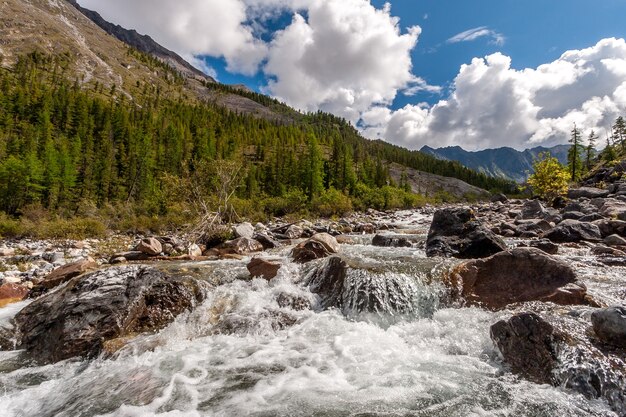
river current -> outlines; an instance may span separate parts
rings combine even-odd
[[[448,303],[440,275],[457,261],[427,259],[420,248],[379,248],[371,245],[371,235],[353,236],[353,244],[342,244],[342,257],[353,267],[348,278],[354,293],[369,291],[378,307],[366,314],[350,303],[341,311],[335,309],[320,311],[317,299],[301,282],[312,266],[299,266],[288,260],[289,247],[269,253],[283,263],[278,277],[269,282],[263,279],[244,280],[248,259],[162,266],[171,272],[194,275],[215,285],[205,302],[193,312],[182,315],[158,334],[138,337],[112,356],[90,360],[70,360],[40,367],[26,361],[19,352],[0,352],[0,415],[4,417],[38,416],[42,417],[247,416],[429,416],[615,416],[604,401],[587,399],[569,390],[527,382],[506,371],[489,336],[489,326],[510,315],[511,311],[492,312]],[[624,269],[590,264],[583,249],[566,249],[563,256],[572,263],[592,292],[601,293],[605,298],[618,300]],[[430,218],[406,212],[397,226],[405,229],[415,239],[424,241]],[[309,301],[314,308],[301,310],[279,306],[277,299],[282,293]],[[22,302],[0,310],[0,326],[10,326],[10,320],[26,303]],[[394,297],[406,297],[406,308],[399,311],[388,308]]]

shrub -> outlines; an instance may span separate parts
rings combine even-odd
[[[331,187],[331,188],[321,193],[320,196],[315,199],[312,204],[313,210],[319,215],[323,217],[330,217],[334,215],[342,216],[352,211],[352,203],[350,199],[346,194]]]
[[[568,191],[568,183],[571,177],[566,167],[559,163],[559,161],[548,153],[541,153],[535,161],[533,165],[534,173],[528,178],[528,183],[537,195],[546,200],[551,200],[558,196],[563,195]]]

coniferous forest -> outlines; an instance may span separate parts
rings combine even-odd
[[[23,57],[10,69],[0,69],[0,211],[17,216],[27,207],[36,205],[55,212],[76,213],[85,204],[97,207],[119,204],[131,205],[148,214],[164,214],[182,198],[170,185],[177,181],[216,183],[219,179],[212,170],[226,161],[237,167],[236,174],[238,178],[234,193],[236,199],[268,214],[284,214],[303,207],[324,206],[338,204],[345,208],[389,208],[414,205],[421,197],[411,194],[405,184],[395,184],[390,177],[386,163],[393,162],[431,173],[455,177],[485,189],[506,190],[510,183],[469,170],[454,162],[442,161],[380,141],[364,140],[347,121],[325,113],[300,114],[289,120],[269,120],[235,113],[213,103],[166,96],[157,88],[147,84],[134,86],[139,93],[131,96],[97,83],[79,82],[65,76],[63,58],[34,53]],[[282,106],[277,101],[259,94],[236,90],[241,95],[266,105]],[[227,86],[206,84],[206,88],[226,91],[235,90]]]

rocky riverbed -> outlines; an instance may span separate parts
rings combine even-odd
[[[626,197],[619,186],[604,190],[588,187],[570,191],[569,197],[549,207],[538,200],[510,200],[498,195],[491,202],[385,213],[372,211],[335,221],[234,225],[232,240],[212,246],[172,236],[113,237],[105,241],[57,242],[7,241],[0,244],[0,304],[0,385],[4,393],[0,405],[10,416],[265,415],[416,415],[626,416]]]

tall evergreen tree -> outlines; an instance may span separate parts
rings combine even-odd
[[[592,167],[592,162],[595,155],[595,147],[598,137],[593,129],[588,137],[587,145],[585,149],[585,164],[586,170],[590,170]]]
[[[581,144],[581,139],[582,139],[580,130],[577,128],[576,124],[574,124],[569,141],[572,145],[568,152],[568,167],[571,177],[571,181],[577,181],[581,174],[582,169]]]

